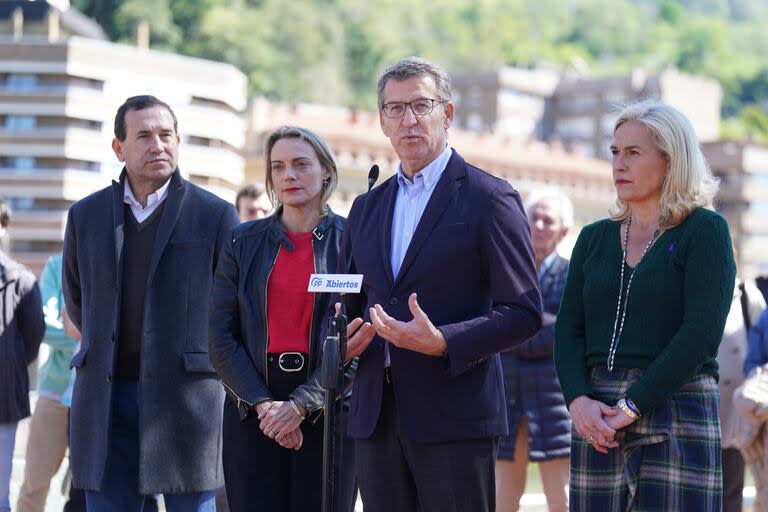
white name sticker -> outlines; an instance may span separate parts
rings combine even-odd
[[[363,274],[311,274],[308,289],[309,292],[326,292],[349,293],[360,293],[363,278]]]

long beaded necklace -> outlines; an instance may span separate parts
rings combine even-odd
[[[623,250],[621,262],[620,281],[620,286],[612,338],[608,354],[607,367],[609,371],[613,371],[615,355],[623,329],[625,321],[630,290],[634,274],[650,248],[659,235],[660,231],[658,226],[654,231],[629,277],[626,288],[626,294],[622,295],[626,262],[629,233],[631,225],[631,216],[627,222],[627,227],[624,235],[623,244]]]

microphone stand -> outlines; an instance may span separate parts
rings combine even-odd
[[[344,423],[343,400],[339,400],[339,395],[344,393],[344,379],[347,344],[347,329],[348,321],[342,293],[340,301],[341,305],[339,314],[329,319],[327,334],[323,347],[320,381],[321,387],[325,390],[324,405],[323,468],[323,485],[322,512],[335,512],[336,485],[340,472],[340,465],[342,460],[343,438],[340,434],[344,430],[336,427]],[[374,164],[368,174],[368,192],[378,178],[379,166]],[[344,269],[346,274],[350,271],[352,260],[350,249]]]
[[[340,366],[343,370],[342,344],[346,350],[346,336],[347,320],[346,316],[341,314],[329,319],[328,334],[323,346],[323,357],[321,367],[320,383],[325,391],[324,409],[325,413],[324,419],[323,484],[322,511],[327,512],[334,512],[335,483],[338,477],[337,466],[335,459],[336,445],[337,401],[339,393],[343,393],[343,382],[340,378]],[[339,452],[342,444],[339,441]]]

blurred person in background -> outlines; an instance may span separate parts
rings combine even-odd
[[[43,512],[51,480],[56,473],[64,457],[67,446],[67,424],[68,408],[60,401],[68,385],[71,372],[69,366],[77,340],[67,335],[64,326],[64,304],[61,283],[61,271],[62,257],[60,253],[49,258],[41,273],[40,284],[46,328],[43,341],[50,348],[47,360],[40,369],[37,389],[38,397],[30,423],[25,456],[24,478],[17,502],[17,511],[22,512]]]
[[[768,276],[762,275],[763,276],[758,276],[755,280],[756,285],[762,294],[764,298],[768,303]]]
[[[745,384],[738,388],[734,396],[734,407],[741,415],[742,422],[733,421],[736,425],[732,433],[752,473],[756,488],[756,496],[753,505],[754,512],[768,512],[768,310],[765,310],[750,331],[747,353],[744,363]]]
[[[743,505],[743,494],[745,467],[745,462],[740,452],[733,444],[734,415],[739,414],[733,407],[733,393],[744,381],[743,368],[747,351],[749,331],[766,308],[766,302],[753,281],[737,279],[731,304],[717,356],[720,378],[718,384],[720,396],[720,411],[722,450],[723,488],[723,512],[741,512]]]
[[[768,363],[768,310],[761,314],[756,323],[750,330],[747,352],[744,362],[743,371],[745,377],[749,377],[757,368]]]
[[[17,423],[30,415],[29,386],[27,367],[36,357],[45,332],[41,293],[33,273],[0,250],[0,512],[10,512],[9,491]],[[10,221],[11,212],[4,200],[0,199],[0,238],[4,237]]]
[[[235,206],[241,223],[262,218],[268,215],[272,210],[272,204],[264,186],[257,184],[251,184],[245,186],[238,191],[235,202]]]
[[[210,322],[210,356],[228,393],[223,416],[223,459],[228,502],[232,512],[299,512],[320,510],[322,495],[323,425],[324,392],[319,383],[323,338],[321,334],[331,299],[330,294],[307,292],[310,274],[333,272],[336,268],[345,219],[334,214],[326,204],[338,184],[337,167],[327,146],[317,135],[303,128],[286,126],[275,130],[266,141],[266,188],[276,207],[275,215],[239,225],[222,251],[212,290]],[[354,505],[352,443],[344,443],[342,470],[336,485],[341,490],[338,510],[351,511]],[[363,330],[374,336],[370,323]]]
[[[567,281],[555,328],[555,365],[573,423],[569,505],[572,511],[668,510],[718,512],[722,509],[722,482],[717,353],[732,300],[736,274],[729,228],[724,218],[711,210],[717,185],[704,158],[691,123],[679,111],[663,103],[648,100],[625,107],[616,118],[611,146],[613,178],[618,198],[609,218],[584,227],[572,253]]]
[[[528,461],[537,462],[549,510],[553,512],[565,512],[568,508],[567,489],[570,463],[569,459],[571,422],[560,387],[552,358],[554,343],[554,325],[568,270],[568,261],[557,254],[557,247],[573,225],[573,204],[561,191],[554,189],[533,190],[526,202],[526,207],[543,303],[542,328],[534,338],[501,355],[505,384],[510,435],[502,438],[496,468],[497,509],[501,512],[515,512],[519,510],[521,497],[525,491]]]

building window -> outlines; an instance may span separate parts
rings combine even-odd
[[[7,203],[10,208],[12,212],[29,211],[34,210],[34,199],[29,197],[7,197]]]
[[[591,158],[595,156],[595,149],[593,144],[585,143],[575,143],[572,147],[574,152],[582,157]]]
[[[470,131],[478,132],[484,130],[484,124],[482,116],[479,114],[474,112],[469,114],[467,118],[466,129]]]
[[[37,88],[37,79],[36,75],[16,74],[11,74],[7,76],[6,87],[11,90],[29,90]]]
[[[0,168],[4,168],[14,170],[31,170],[35,168],[35,158],[26,156],[12,156],[10,157],[0,157]]]
[[[562,111],[566,114],[575,114],[586,113],[594,110],[596,106],[595,96],[591,94],[576,95],[569,97],[562,97],[560,101]]]
[[[575,117],[573,118],[562,118],[557,121],[556,127],[556,131],[559,136],[565,139],[580,139],[593,138],[595,127],[594,119],[590,117]]]
[[[604,107],[611,111],[620,109],[630,101],[630,99],[624,91],[610,91],[605,94],[604,99]]]
[[[8,115],[5,119],[4,125],[5,129],[13,131],[20,131],[31,130],[35,129],[36,125],[36,119],[34,116],[30,116]]]
[[[481,108],[483,101],[483,95],[482,90],[476,87],[473,87],[469,89],[466,100],[466,108],[469,110],[473,110]]]
[[[613,113],[602,116],[600,121],[601,127],[601,135],[608,137],[613,137],[613,131],[615,124],[618,119],[618,114]]]

